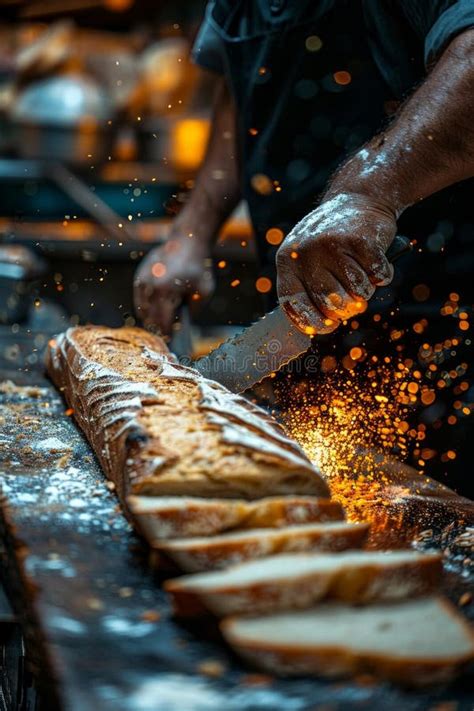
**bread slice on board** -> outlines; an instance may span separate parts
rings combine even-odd
[[[248,560],[260,558],[280,552],[329,551],[338,551],[362,547],[368,534],[369,525],[361,523],[330,522],[317,524],[306,524],[275,529],[256,529],[227,533],[210,537],[180,539],[155,543],[156,548],[171,558],[184,572],[197,572],[222,568]]]
[[[163,340],[140,329],[87,326],[70,329],[50,342],[47,357],[47,369],[54,383],[61,389],[79,424],[88,438],[108,477],[114,481],[123,500],[129,494],[176,496],[194,496],[253,499],[271,495],[308,495],[329,497],[329,489],[317,469],[313,466],[297,443],[288,438],[279,424],[263,410],[242,397],[231,393],[214,381],[202,377],[196,370],[179,364],[169,352]]]
[[[416,686],[449,681],[467,664],[474,660],[474,638],[472,629],[451,604],[438,597],[422,597],[415,600],[358,607],[336,603],[324,604],[308,610],[274,614],[258,617],[229,617],[221,623],[222,633],[231,646],[244,657],[267,671],[288,675],[310,674],[327,677],[335,677],[368,672],[390,680]]]
[[[269,497],[250,502],[243,500],[210,499],[194,497],[167,497],[129,496],[127,500],[128,507],[145,538],[151,542],[159,539],[206,536],[233,529],[266,528],[276,528],[284,526],[344,519],[344,513],[340,504],[329,499],[306,496]]]
[[[424,553],[408,550],[382,552],[378,551],[351,551],[335,553],[303,553],[281,554],[237,565],[218,572],[211,572],[185,576],[165,582],[165,588],[172,596],[176,613],[183,616],[197,614],[204,608],[219,616],[243,613],[263,613],[280,610],[308,608],[324,598],[328,598],[360,603],[405,598],[431,592],[440,578],[442,571],[442,555],[435,553]]]

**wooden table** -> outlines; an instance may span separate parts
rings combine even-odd
[[[158,577],[148,570],[146,549],[119,509],[118,504],[88,446],[53,387],[40,374],[0,371],[0,382],[10,380],[20,387],[0,386],[0,482],[3,494],[0,527],[3,550],[1,564],[3,580],[22,625],[30,661],[39,681],[44,707],[48,711],[185,711],[301,711],[363,709],[394,711],[418,711],[444,708],[443,702],[457,701],[456,711],[472,709],[474,696],[466,681],[448,689],[421,693],[409,692],[362,678],[351,682],[328,682],[306,679],[278,680],[254,673],[233,657],[209,626],[194,631],[174,623]],[[453,599],[472,587],[472,580],[453,573],[446,583]]]

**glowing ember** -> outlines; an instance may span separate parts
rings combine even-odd
[[[365,375],[337,366],[320,382],[314,385],[306,381],[293,388],[294,394],[284,416],[285,424],[292,436],[298,440],[312,461],[329,477],[339,477],[345,473],[367,475],[368,460],[364,457],[355,459],[356,453],[368,450],[395,451],[403,458],[406,452],[409,424],[404,420],[407,410],[399,376],[406,376],[407,370],[395,370],[387,364],[379,364],[376,369],[373,362],[367,365]],[[359,472],[353,470],[358,466],[362,467]],[[415,431],[414,438],[419,434]]]
[[[452,427],[472,413],[471,390],[469,381],[465,379],[468,363],[458,363],[450,368],[446,362],[457,357],[456,349],[464,339],[460,336],[432,344],[425,342],[419,346],[417,359],[403,357],[403,347],[395,357],[370,356],[364,347],[352,347],[344,356],[325,355],[320,362],[320,376],[297,381],[290,377],[277,383],[276,393],[286,429],[301,445],[309,457],[328,478],[332,496],[342,504],[351,520],[369,520],[378,532],[392,526],[398,514],[403,527],[404,498],[413,496],[423,489],[425,467],[436,460],[446,465],[457,460],[456,451],[441,444],[437,432],[444,423]],[[413,467],[410,481],[393,477],[395,460],[409,462]],[[444,306],[447,316],[467,322],[457,302],[452,298]],[[354,331],[358,323],[353,321]]]

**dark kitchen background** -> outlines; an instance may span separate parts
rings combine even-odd
[[[26,321],[34,329],[50,324],[52,332],[70,324],[93,322],[114,326],[135,324],[132,300],[132,275],[141,257],[166,235],[167,226],[186,198],[203,155],[209,130],[214,79],[189,62],[189,51],[203,15],[205,1],[160,2],[143,0],[0,0],[0,204],[1,294],[4,304],[0,318],[19,330],[19,348]],[[212,327],[240,322],[243,312],[248,320],[261,309],[255,290],[254,256],[251,233],[244,207],[240,207],[225,226],[214,252],[218,290],[204,309],[195,303],[192,317],[199,341],[213,338]],[[22,270],[18,270],[19,246],[28,248]],[[38,356],[28,352],[32,365]]]

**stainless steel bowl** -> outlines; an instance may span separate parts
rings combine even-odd
[[[10,116],[13,125],[14,145],[17,152],[22,158],[56,160],[73,164],[80,164],[105,161],[112,152],[115,128],[111,123],[114,113],[111,101],[107,93],[93,79],[77,74],[50,77],[29,84],[18,96],[12,107]]]

